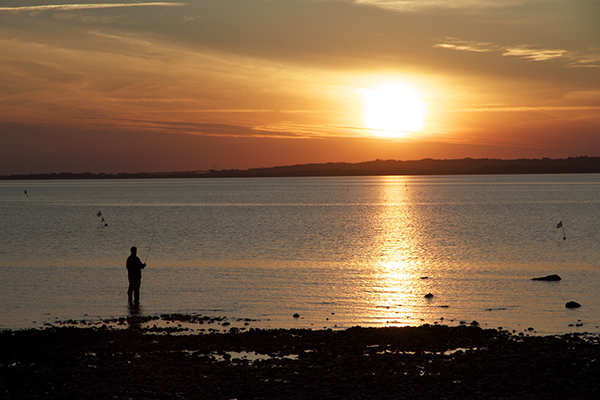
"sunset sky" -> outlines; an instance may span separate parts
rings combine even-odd
[[[600,0],[193,0],[178,2],[0,0],[0,175],[59,172],[147,172],[265,167],[320,162],[358,162],[379,159],[415,160],[425,158],[562,158],[572,156],[600,156]]]

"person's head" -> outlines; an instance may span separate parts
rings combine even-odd
[[[131,247],[131,252],[134,256],[137,252],[137,249],[134,245],[134,247]]]

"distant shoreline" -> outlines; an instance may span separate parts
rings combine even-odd
[[[414,175],[485,175],[508,174],[561,174],[584,173],[600,173],[600,157],[581,156],[562,159],[514,159],[510,160],[494,159],[474,159],[470,158],[441,160],[437,159],[426,159],[410,161],[392,160],[378,160],[356,163],[335,162],[291,165],[264,168],[212,170],[162,172],[122,173],[73,173],[69,172],[51,173],[2,175],[0,180],[52,180],[81,179],[154,179],[177,178],[211,178],[234,177],[292,177],[357,176]]]

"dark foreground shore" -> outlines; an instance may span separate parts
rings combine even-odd
[[[562,399],[600,399],[600,342],[598,336],[570,335],[555,337],[519,336],[506,332],[470,326],[449,327],[435,326],[396,328],[351,328],[343,331],[321,330],[256,330],[193,334],[155,333],[137,329],[113,329],[105,327],[64,327],[39,330],[0,331],[0,398],[5,399]]]

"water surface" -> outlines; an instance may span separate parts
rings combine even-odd
[[[269,178],[43,181],[0,181],[0,328],[22,328],[65,319],[102,318],[127,315],[125,262],[131,246],[137,246],[142,260],[148,257],[142,285],[142,313],[149,315],[180,312],[258,319],[250,326],[331,328],[357,326],[419,325],[423,323],[455,324],[476,320],[484,326],[522,330],[532,327],[542,333],[600,330],[598,247],[600,240],[600,175],[512,175],[484,176]],[[534,282],[531,277],[560,274],[561,282]],[[563,305],[572,299],[584,305],[580,309],[568,310]]]

